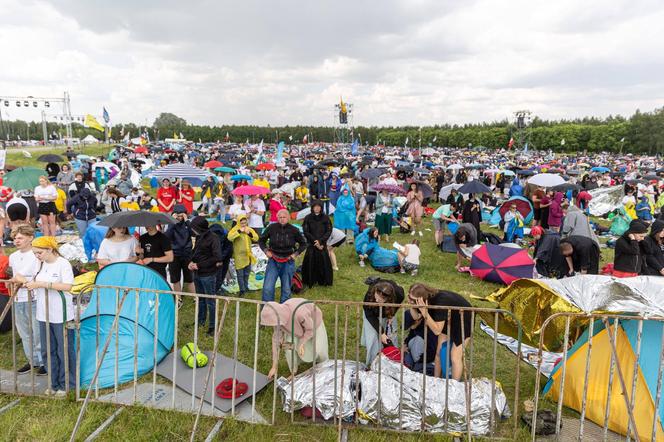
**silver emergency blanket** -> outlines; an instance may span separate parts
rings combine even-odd
[[[656,276],[642,276],[627,278],[618,278],[601,275],[578,275],[573,277],[561,279],[543,279],[539,281],[544,283],[563,299],[587,313],[602,311],[621,313],[634,313],[646,316],[664,316],[664,278]]]
[[[541,374],[549,378],[556,363],[563,357],[563,353],[550,352],[542,350],[542,361],[540,369]],[[538,365],[537,361],[539,352],[538,349],[527,344],[521,342],[521,356],[523,361],[536,368]],[[512,353],[517,354],[518,350],[518,341],[511,337],[497,332],[496,339],[498,343],[508,348]],[[480,329],[493,339],[496,334],[492,328],[483,322],[480,322]]]
[[[386,428],[413,431],[420,431],[424,420],[424,430],[432,432],[466,432],[468,428],[466,418],[466,394],[470,393],[470,433],[476,436],[489,433],[490,415],[494,413],[493,423],[510,416],[507,400],[499,384],[495,384],[495,408],[491,404],[491,381],[483,378],[472,379],[468,393],[465,383],[426,376],[426,387],[424,391],[422,374],[403,368],[403,383],[401,383],[401,365],[380,354],[373,362],[369,371],[362,370],[362,365],[357,375],[359,382],[356,386],[355,361],[346,361],[346,373],[344,377],[343,406],[339,407],[341,396],[341,361],[328,361],[316,366],[316,406],[326,420],[332,418],[337,403],[337,415],[347,420],[353,417],[356,411],[356,400],[358,421],[364,424],[379,424]],[[294,400],[290,401],[291,383],[282,378],[277,382],[284,402],[284,411],[290,412],[292,405],[295,410],[312,405],[312,368],[294,378]],[[337,395],[334,394],[335,363],[337,367]],[[447,391],[447,417],[445,411],[446,387]],[[380,401],[377,393],[380,381]]]
[[[277,386],[282,396],[285,411],[290,413],[292,409],[299,410],[305,407],[313,407],[314,399],[314,373],[315,375],[315,405],[325,420],[331,419],[334,415],[347,419],[355,415],[355,387],[357,370],[362,371],[366,368],[364,364],[349,360],[329,360],[318,364],[310,369],[294,377],[291,382],[281,377],[277,382]],[[293,393],[293,399],[291,402],[291,393]],[[290,387],[294,382],[294,389]]]
[[[610,187],[602,187],[588,191],[592,197],[589,203],[589,211],[592,216],[602,216],[622,206],[622,199],[624,196],[624,190],[623,186],[614,186]]]
[[[82,239],[76,238],[75,240],[59,245],[59,252],[63,257],[69,261],[78,261],[84,264],[88,262],[88,260],[84,248]]]

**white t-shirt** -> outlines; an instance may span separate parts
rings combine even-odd
[[[36,257],[31,248],[25,252],[18,250],[12,253],[9,257],[9,263],[14,275],[20,275],[24,277],[29,281],[32,281],[40,266],[40,262]],[[25,287],[18,290],[16,302],[28,302],[28,291]]]
[[[412,264],[419,265],[420,263],[420,256],[421,252],[418,246],[414,244],[406,244],[404,247],[406,248],[408,253],[406,257],[405,256],[405,261]]]
[[[228,213],[231,218],[232,219],[236,219],[239,215],[244,214],[246,214],[246,211],[245,211],[242,203],[234,203],[229,207],[228,212]]]
[[[39,198],[48,197],[52,199],[49,201],[42,201],[37,203],[54,202],[57,197],[57,191],[54,185],[47,185],[45,188],[40,185],[34,188],[34,192],[35,200],[38,202]]]
[[[137,243],[135,236],[131,236],[124,241],[118,242],[113,241],[110,239],[106,238],[102,240],[96,256],[97,259],[101,259],[110,260],[112,263],[117,262],[123,262],[130,258],[135,257],[136,255],[135,251]]]
[[[264,226],[263,220],[263,216],[256,213],[250,213],[248,219],[248,226],[252,228],[257,228],[262,229]],[[261,212],[265,212],[265,205],[263,201],[259,199],[254,201],[248,200],[245,203],[245,208],[247,213],[249,213],[249,209],[253,206],[254,210]]]
[[[53,263],[48,263],[44,262],[40,271],[35,277],[35,281],[72,284],[74,283],[74,278],[71,264],[64,258],[59,256]],[[63,323],[63,311],[62,298],[57,290],[48,290],[48,297],[49,321],[52,323]],[[46,289],[41,288],[34,291],[37,299],[37,308],[36,315],[38,321],[46,322]],[[63,292],[65,300],[66,310],[66,321],[74,320],[75,315],[72,299],[72,295],[68,292]]]

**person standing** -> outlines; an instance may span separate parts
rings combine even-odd
[[[24,282],[25,287],[30,290],[34,290],[37,297],[37,318],[40,323],[40,340],[42,344],[42,361],[49,361],[46,354],[47,328],[49,332],[50,362],[48,369],[51,379],[51,384],[44,394],[64,397],[68,390],[76,387],[76,339],[74,329],[66,326],[68,322],[75,319],[72,296],[70,292],[74,281],[73,270],[71,264],[59,254],[56,239],[51,236],[43,236],[32,240],[33,251],[40,263],[40,267],[33,280]]]
[[[264,227],[263,217],[265,213],[265,203],[256,195],[251,195],[250,199],[246,201],[244,205],[246,213],[248,214],[248,224],[251,228],[256,230],[258,232],[262,231]]]
[[[173,261],[173,254],[171,242],[165,234],[158,230],[156,226],[148,226],[145,233],[139,237],[139,242],[136,253],[139,258],[139,264],[146,265],[159,273],[165,279],[167,278],[166,271],[167,264]]]
[[[179,202],[186,210],[187,215],[191,214],[193,210],[193,204],[195,193],[188,180],[183,180],[182,183],[181,188],[179,192]]]
[[[19,225],[12,230],[11,236],[17,250],[9,256],[9,265],[14,275],[12,281],[18,284],[18,292],[13,306],[16,328],[21,339],[24,353],[28,362],[16,371],[20,374],[27,373],[33,369],[37,375],[46,375],[45,367],[46,361],[42,360],[42,346],[40,338],[40,328],[36,313],[37,307],[36,297],[32,293],[32,300],[27,299],[30,295],[24,286],[25,282],[32,281],[40,268],[40,262],[36,257],[32,248],[32,241],[34,237],[34,229],[28,225]]]
[[[255,230],[248,226],[247,216],[241,213],[237,218],[237,222],[235,226],[231,228],[227,235],[227,239],[233,243],[233,256],[240,297],[244,296],[249,291],[249,278],[251,270],[251,265],[255,263],[256,259],[251,250],[251,245],[259,240],[259,237]]]
[[[305,217],[302,225],[304,235],[307,240],[307,247],[302,265],[302,275],[303,283],[311,287],[316,284],[323,286],[328,286],[333,284],[333,275],[332,266],[329,254],[327,250],[327,242],[332,232],[332,224],[328,215],[323,213],[323,206],[322,202],[318,200],[314,200],[311,204],[311,212]]]
[[[66,205],[68,212],[72,214],[81,238],[84,238],[89,223],[96,219],[96,213],[97,199],[87,187],[83,187],[80,192],[76,193],[75,196],[69,198]]]
[[[392,195],[388,194],[384,189],[376,196],[375,205],[376,208],[375,213],[375,225],[378,230],[379,235],[385,235],[385,239],[388,243],[392,229],[393,201]]]
[[[563,198],[563,194],[560,192],[555,192],[553,199],[550,204],[549,208],[548,219],[548,224],[549,228],[553,231],[559,232],[562,224],[563,212],[562,206]]]
[[[174,291],[183,291],[193,293],[193,273],[188,267],[191,261],[192,249],[192,234],[187,215],[187,210],[184,205],[178,204],[173,208],[173,215],[177,222],[169,226],[165,233],[166,237],[170,240],[173,253],[173,261],[169,263],[168,268],[170,280]]]
[[[413,182],[409,184],[409,190],[406,197],[408,205],[406,212],[406,215],[410,216],[413,229],[411,233],[414,237],[416,230],[419,236],[423,236],[421,228],[422,217],[424,213],[423,204],[424,199],[423,194],[417,183]]]
[[[189,270],[194,271],[194,283],[197,293],[209,295],[216,295],[217,287],[217,270],[222,264],[221,248],[219,239],[216,234],[210,231],[209,225],[206,219],[202,216],[198,216],[193,218],[190,224],[192,233],[196,239],[192,254],[191,261],[188,266]],[[199,326],[204,326],[207,318],[208,322],[208,328],[207,335],[213,336],[215,329],[215,315],[216,299],[207,297],[201,297],[199,302],[198,321]]]
[[[169,179],[167,178],[163,178],[161,187],[157,190],[157,201],[160,212],[167,213],[171,213],[175,204],[178,199],[178,193],[177,188],[173,187]]]
[[[481,232],[480,228],[481,216],[480,204],[473,194],[469,194],[469,199],[465,202],[462,213],[463,224],[469,223],[473,225],[475,229],[476,234],[478,241],[481,237]]]
[[[280,278],[281,288],[281,303],[290,298],[292,278],[295,271],[295,259],[306,249],[306,240],[298,228],[289,223],[289,212],[283,208],[277,215],[278,222],[269,225],[263,232],[259,240],[259,245],[268,258],[268,262],[265,274],[262,295],[263,302],[274,301],[276,280]]]
[[[38,211],[42,225],[42,229],[44,236],[54,236],[56,232],[56,222],[55,218],[57,213],[55,202],[58,196],[55,186],[51,184],[46,176],[39,176],[39,185],[34,190],[34,198],[38,205]]]

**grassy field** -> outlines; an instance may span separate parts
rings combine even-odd
[[[63,440],[68,438],[81,404],[71,400],[57,400],[41,398],[23,398],[19,405],[0,415],[1,440]],[[480,299],[501,287],[456,272],[453,268],[456,256],[436,250],[429,218],[425,222],[426,231],[421,246],[421,268],[417,278],[399,274],[389,276],[406,288],[415,281],[460,293],[478,307],[493,307]],[[100,440],[188,440],[193,421],[192,415],[184,413],[160,411],[138,406],[126,410],[100,435]],[[336,440],[336,429],[330,426],[303,426],[290,424],[290,415],[281,412],[281,399],[277,398],[276,426],[250,425],[231,420],[225,421],[216,440]],[[334,286],[309,288],[299,296],[314,300],[338,300],[361,301],[366,290],[365,277],[378,274],[368,267],[363,269],[357,265],[353,247],[345,244],[337,252],[340,270],[335,273]],[[339,309],[338,328],[335,328],[335,308],[324,304],[323,308],[330,345],[330,357],[342,358],[345,349],[347,359],[355,359],[358,346],[361,322],[359,310],[353,308],[346,312],[343,308]],[[520,363],[521,379],[519,386],[515,385],[516,357],[511,353],[498,345],[497,354],[496,377],[507,395],[509,407],[513,409],[515,393],[519,392],[520,403],[534,395],[535,369],[524,363]],[[251,305],[243,305],[239,311],[238,359],[249,366],[253,366],[254,350],[254,332],[256,309]],[[491,379],[493,343],[476,325],[472,362],[474,377],[483,376]],[[91,404],[78,434],[81,441],[114,411],[114,406],[103,404]],[[194,339],[194,301],[187,300],[180,311],[179,346]],[[233,355],[234,343],[232,337],[235,326],[236,304],[231,301],[219,347],[220,351],[229,356]],[[270,366],[271,332],[262,329],[259,336],[258,370],[266,374]],[[360,428],[349,430],[349,440],[380,441],[395,438],[393,433]],[[257,409],[267,420],[271,416],[272,390],[271,385],[257,396]],[[11,367],[11,336],[6,334],[0,337],[0,365],[7,368]],[[39,165],[35,160],[26,158],[19,152],[10,152],[6,163],[16,165]],[[203,440],[216,421],[211,418],[203,418],[199,426],[198,439]],[[448,440],[446,436],[414,435],[399,435],[399,440]],[[512,420],[499,425],[497,434],[512,439]],[[212,339],[206,336],[204,329],[199,331],[198,342],[202,349],[212,349]],[[412,237],[396,233],[391,239],[403,244],[410,241]],[[348,317],[347,345],[343,347],[343,329],[347,313]],[[522,427],[514,437],[520,440],[528,439],[528,432]],[[287,366],[282,356],[278,372],[284,376],[287,372]],[[15,398],[7,395],[0,395],[0,407]],[[612,260],[612,254],[603,249],[603,263]],[[97,146],[90,146],[83,151],[88,154],[102,150]],[[260,299],[260,292],[252,292],[249,298]],[[364,361],[363,348],[359,347],[359,360]]]

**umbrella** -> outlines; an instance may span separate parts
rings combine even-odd
[[[261,163],[256,166],[256,169],[259,170],[265,171],[270,170],[275,170],[276,168],[275,164],[273,163]]]
[[[119,168],[116,164],[109,162],[105,161],[101,161],[103,162],[96,162],[96,163],[92,165],[92,169],[94,170],[100,167],[101,167],[110,171],[114,169],[119,170]]]
[[[653,174],[648,174],[643,177],[643,178],[649,180],[657,180],[661,179],[661,177],[657,175]]]
[[[236,171],[236,170],[230,167],[224,166],[220,167],[213,168],[215,169],[213,170],[217,172],[230,173],[235,173]]]
[[[610,169],[606,167],[602,166],[598,166],[590,169],[593,172],[603,173],[610,172]]]
[[[581,172],[578,170],[571,169],[566,171],[567,175],[571,175],[573,176],[580,175]]]
[[[447,169],[455,170],[459,170],[465,168],[462,165],[458,164],[453,164],[449,166],[448,165]]]
[[[231,178],[232,181],[240,181],[244,180],[251,181],[254,179],[251,176],[242,174],[236,174],[238,175],[233,175]]]
[[[114,213],[106,217],[99,222],[98,225],[111,228],[116,227],[143,227],[154,226],[160,224],[175,224],[175,219],[161,212],[142,211],[127,211]]]
[[[470,274],[483,280],[508,285],[517,279],[526,278],[532,278],[533,274],[534,262],[525,249],[509,247],[502,245],[496,245],[487,243],[483,245],[473,253],[471,260],[470,269]]]
[[[406,194],[406,190],[405,190],[397,185],[389,184],[377,184],[370,189],[373,191],[380,192],[384,191],[388,193],[404,195]]]
[[[467,194],[484,193],[490,193],[492,192],[490,188],[478,180],[473,180],[467,182],[461,186],[458,190],[459,193]]]
[[[518,175],[527,176],[535,175],[535,172],[532,170],[518,170],[517,173]]]
[[[46,154],[39,156],[37,160],[41,162],[52,163],[56,163],[63,162],[64,160],[61,156],[54,154]]]
[[[91,159],[91,156],[83,154],[78,154],[76,158],[80,160],[87,160]]]
[[[515,176],[515,173],[511,170],[508,169],[504,170],[500,170],[500,174],[501,173],[505,176]]]
[[[269,189],[261,186],[249,185],[245,185],[234,189],[231,193],[238,196],[255,195],[261,195],[270,193]]]
[[[567,192],[568,190],[577,191],[581,189],[581,186],[578,185],[573,183],[565,182],[567,183],[560,184],[552,187],[551,189],[557,192]]]
[[[565,183],[565,181],[560,175],[554,174],[545,173],[541,173],[531,177],[528,181],[529,184],[531,184],[543,187],[552,187],[561,184]]]
[[[435,155],[436,151],[432,148],[426,148],[422,150],[422,155],[426,156],[430,156]]]
[[[296,219],[297,220],[302,220],[311,212],[311,208],[307,206],[307,208],[301,210],[301,211],[297,212]],[[331,204],[329,204],[329,209],[328,214],[333,214],[335,210],[335,207]]]
[[[433,190],[429,184],[423,181],[417,181],[413,180],[404,184],[404,188],[407,192],[409,188],[412,183],[416,183],[418,185],[419,189],[422,193],[424,198],[431,198],[433,195]]]
[[[319,162],[319,164],[327,166],[334,166],[339,164],[341,163],[337,160],[332,158],[328,158],[323,160]]]
[[[142,153],[140,154],[148,153],[148,149],[143,146],[140,146],[136,148],[134,152],[137,153]]]
[[[425,168],[424,168],[419,167],[414,169],[415,172],[420,174],[427,175],[431,174],[431,171]]]
[[[45,175],[44,171],[40,169],[29,167],[21,167],[13,170],[5,175],[3,181],[4,185],[15,190],[27,190],[25,189],[33,190],[39,183],[39,177]]]
[[[385,169],[377,168],[371,168],[361,172],[361,178],[366,179],[368,180],[377,178],[383,174],[385,173]]]
[[[207,168],[214,169],[212,168],[222,167],[223,165],[224,164],[219,161],[215,160],[212,160],[205,163],[204,162],[204,167]]]

